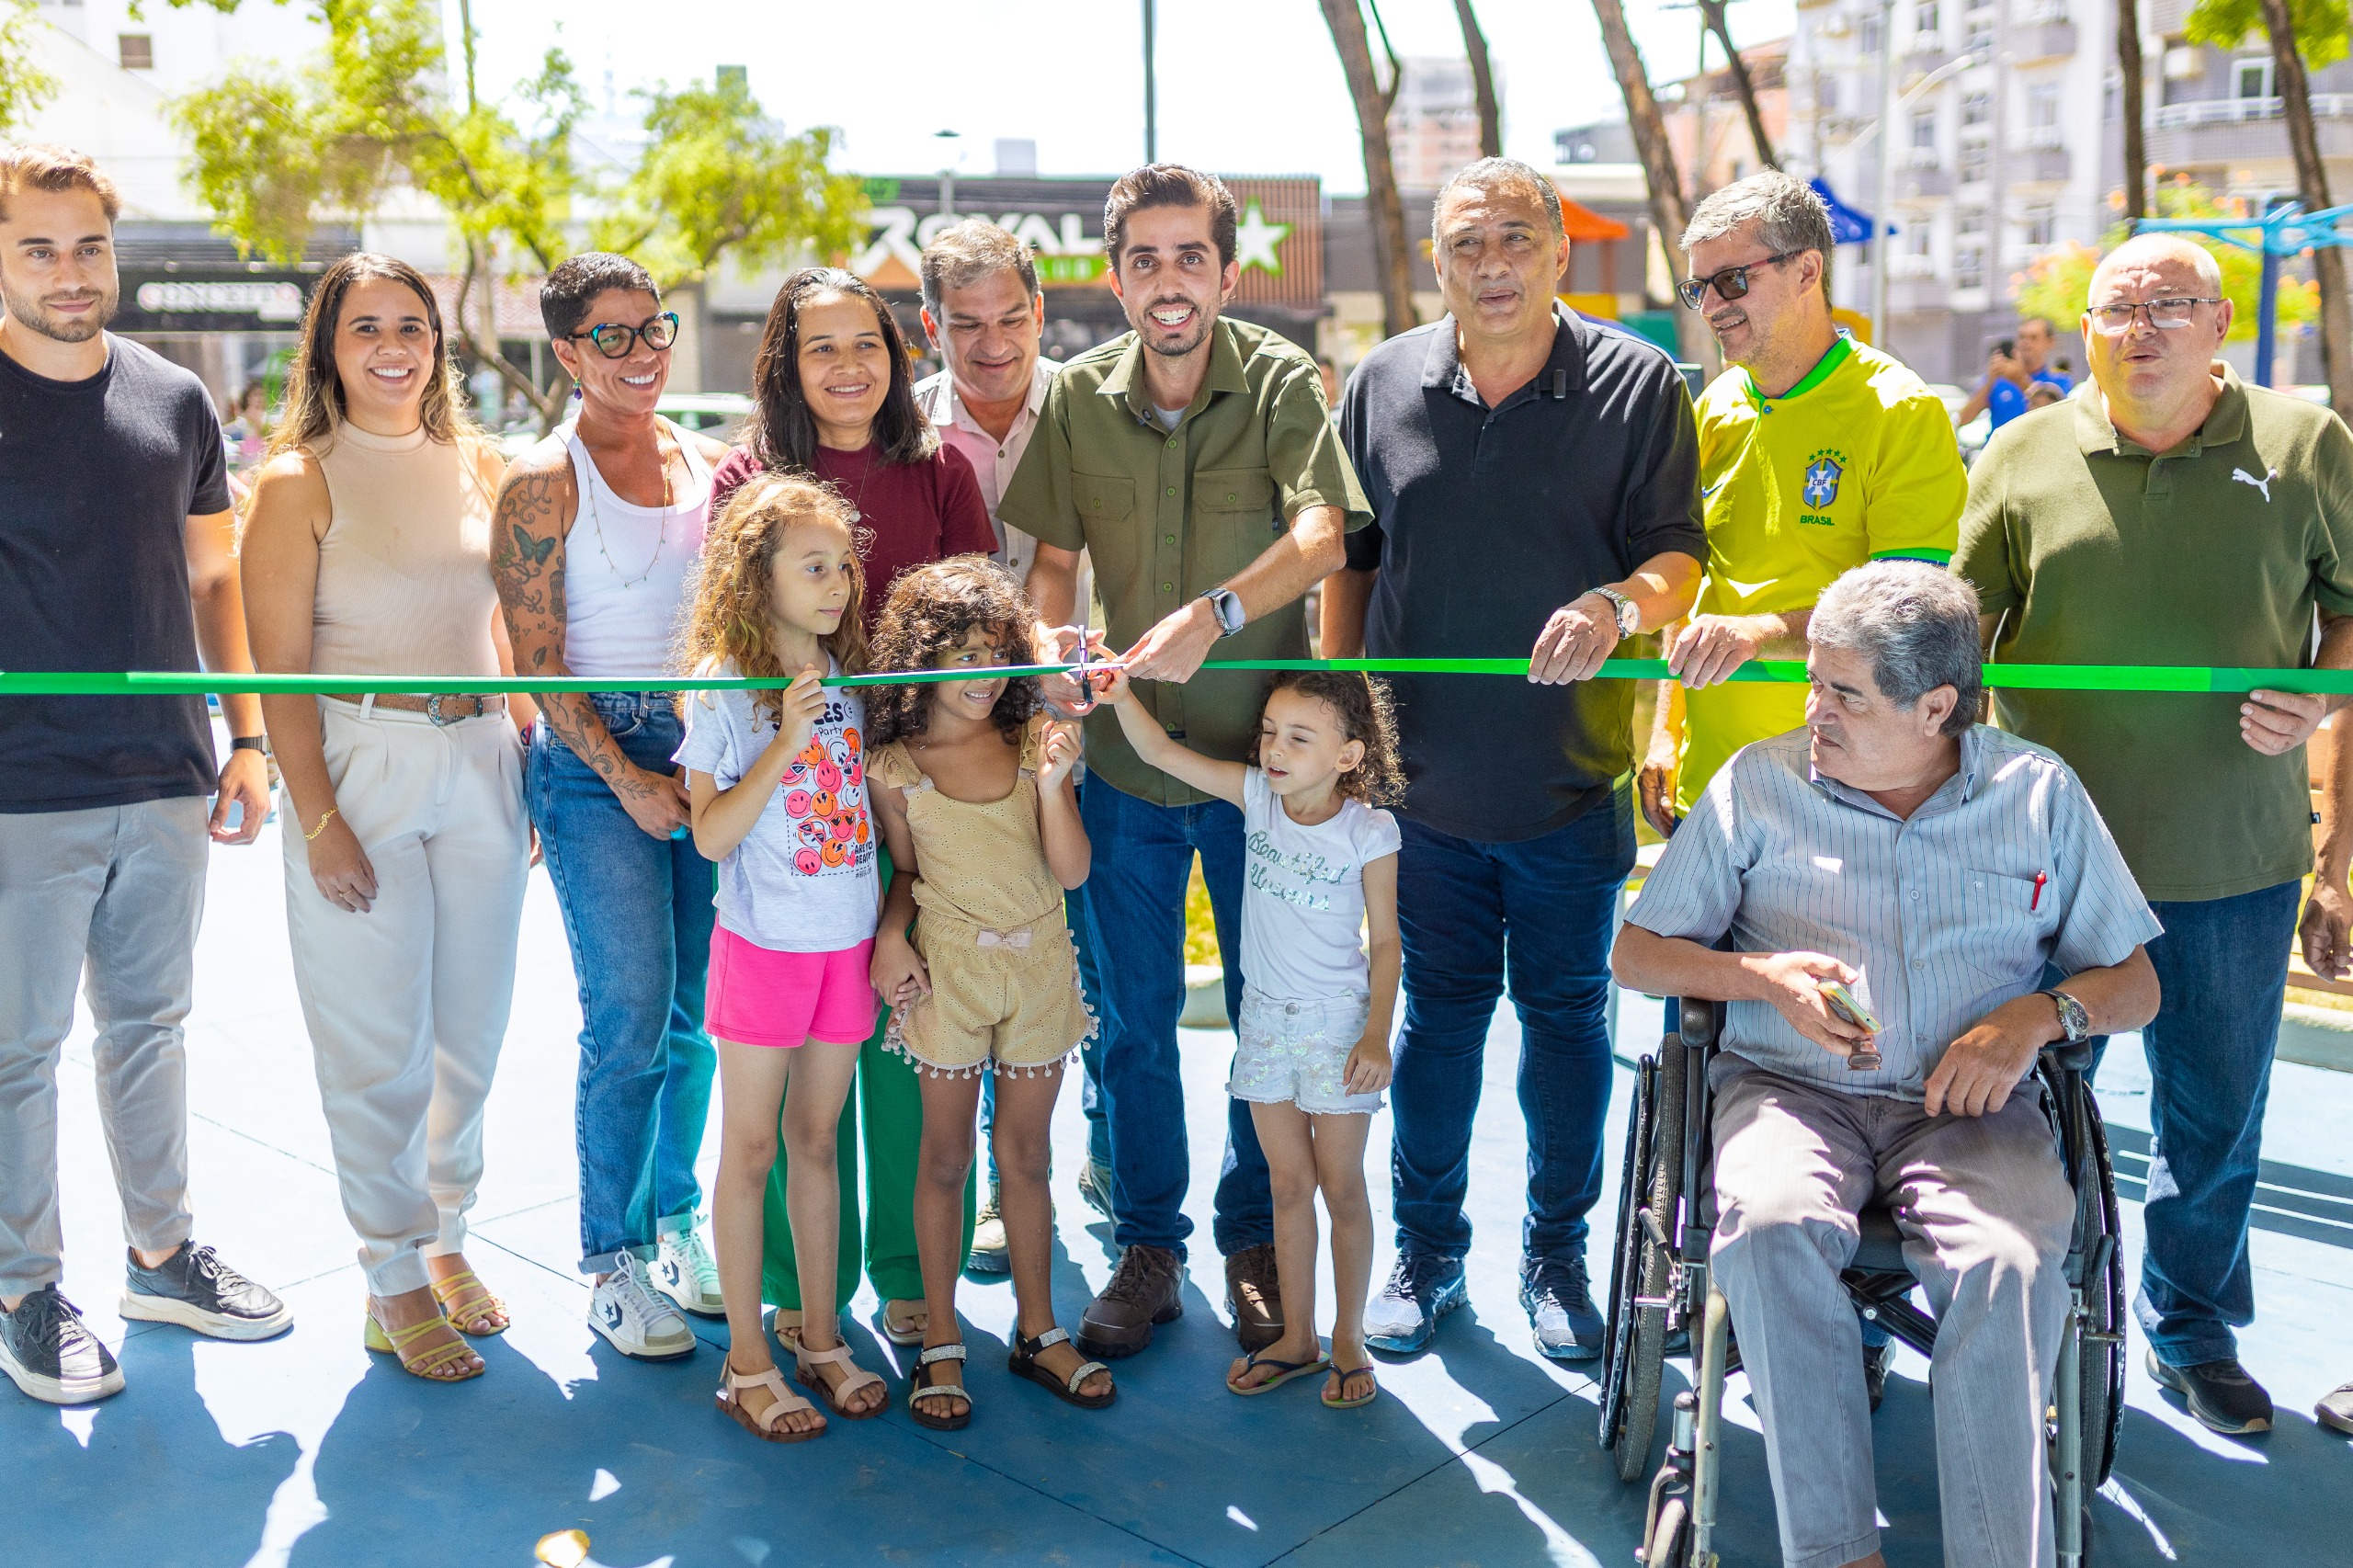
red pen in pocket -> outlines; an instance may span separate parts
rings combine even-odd
[[[2047,873],[2038,870],[2033,880],[2033,892],[2029,905],[2030,911],[2039,909],[2040,897],[2048,881]]]

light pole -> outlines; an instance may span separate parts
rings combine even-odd
[[[1877,130],[1880,133],[1873,231],[1871,303],[1871,330],[1877,346],[1884,349],[1889,340],[1887,309],[1890,211],[1892,201],[1892,139],[1887,130],[1897,106],[1893,74],[1893,0],[1881,0],[1879,47],[1881,111]]]
[[[942,141],[946,159],[941,169],[938,210],[943,228],[954,210],[956,165],[961,160],[961,131],[944,129],[934,132],[935,139]]]
[[[1142,0],[1142,23],[1143,70],[1143,138],[1144,162],[1148,165],[1157,162],[1156,144],[1155,0]]]

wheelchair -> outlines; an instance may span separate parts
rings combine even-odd
[[[1723,1005],[1686,999],[1657,1055],[1641,1058],[1624,1161],[1608,1313],[1599,1436],[1623,1482],[1634,1482],[1651,1468],[1665,1363],[1671,1353],[1693,1356],[1691,1388],[1674,1396],[1665,1460],[1652,1476],[1640,1562],[1645,1568],[1720,1568],[1713,1543],[1725,1378],[1738,1364],[1725,1298],[1711,1279],[1710,1244],[1716,1221],[1709,1064],[1718,1048]],[[2077,1202],[2064,1267],[2071,1301],[2046,1419],[2060,1568],[2079,1568],[2087,1559],[2089,1499],[2110,1473],[2123,1403],[2125,1300],[2117,1201],[2102,1120],[2087,1081],[2094,1052],[2087,1045],[2046,1047],[2035,1070],[2049,1096],[2058,1149]],[[1924,1355],[1933,1352],[1936,1323],[1909,1299],[1915,1284],[1892,1211],[1876,1203],[1859,1214],[1860,1244],[1842,1280],[1859,1314]]]

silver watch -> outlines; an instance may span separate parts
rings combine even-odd
[[[1613,606],[1618,634],[1621,639],[1635,634],[1640,629],[1641,611],[1638,606],[1631,597],[1612,588],[1603,586],[1589,590],[1592,595],[1605,598]]]
[[[1244,629],[1247,622],[1246,614],[1238,597],[1229,588],[1221,587],[1204,592],[1200,597],[1209,601],[1222,636],[1232,636]]]
[[[2053,988],[2040,993],[2052,998],[2057,1009],[2066,1044],[2078,1044],[2090,1038],[2093,1032],[2088,1012],[2079,1000],[2065,991]]]

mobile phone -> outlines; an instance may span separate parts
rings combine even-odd
[[[1844,983],[1834,980],[1819,981],[1818,986],[1826,1002],[1844,1017],[1875,1036],[1880,1032],[1881,1025]],[[1871,1042],[1867,1042],[1849,1052],[1846,1062],[1849,1071],[1873,1071],[1882,1066],[1883,1059]]]
[[[2005,358],[2015,358],[2015,340],[2011,338],[2003,338],[1996,343],[1995,351],[1999,356]]]

